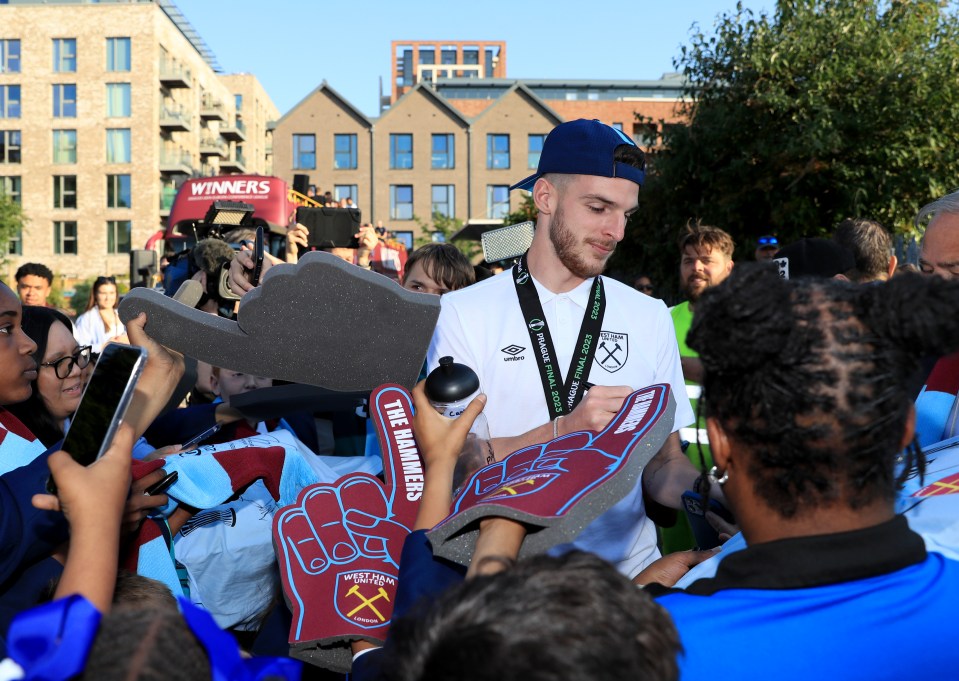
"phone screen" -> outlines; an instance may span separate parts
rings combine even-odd
[[[142,370],[147,353],[143,348],[109,343],[103,350],[77,409],[72,419],[62,447],[79,463],[86,466],[97,460],[108,448],[133,394],[137,378]]]

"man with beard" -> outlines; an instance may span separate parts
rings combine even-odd
[[[632,390],[656,383],[670,383],[677,404],[673,433],[644,471],[642,484],[585,529],[574,546],[601,555],[631,577],[659,555],[654,526],[645,513],[643,494],[670,508],[679,508],[682,491],[690,488],[699,474],[682,453],[677,430],[693,422],[693,414],[686,397],[674,328],[664,303],[617,282],[599,277],[616,246],[624,237],[627,219],[638,208],[638,193],[644,179],[645,156],[625,134],[598,121],[578,120],[559,125],[546,137],[537,173],[510,188],[531,191],[538,213],[534,239],[528,252],[514,268],[465,289],[443,295],[441,313],[427,358],[429,370],[437,367],[440,357],[449,356],[475,370],[488,400],[485,410],[496,456],[499,460],[516,450],[572,432],[605,428]]]
[[[670,309],[670,314],[674,323],[686,385],[686,391],[694,410],[701,391],[703,368],[697,353],[687,346],[686,338],[692,323],[695,303],[706,289],[719,284],[729,276],[734,264],[732,258],[735,245],[731,236],[726,232],[716,227],[704,225],[698,222],[687,225],[679,240],[680,261],[680,281],[682,289],[687,297],[686,301]],[[696,468],[704,464],[707,471],[712,465],[704,422],[699,422],[696,428],[685,428],[680,431],[680,438],[685,444],[686,455]],[[676,524],[662,530],[662,547],[665,554],[694,547],[693,535],[685,516],[681,514]]]

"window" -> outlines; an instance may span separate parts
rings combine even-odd
[[[77,209],[77,204],[76,188],[77,186],[77,177],[74,175],[64,175],[60,176],[53,176],[53,207],[56,209]]]
[[[243,94],[234,94],[235,102],[235,110],[237,114],[241,114],[243,107]]]
[[[434,169],[451,169],[455,167],[455,143],[453,134],[432,134],[431,161],[431,167]]]
[[[413,189],[412,185],[390,185],[390,218],[394,220],[410,220],[413,216]]]
[[[118,174],[116,175],[107,175],[107,208],[131,208],[131,175],[127,174]]]
[[[131,69],[131,40],[127,37],[120,38],[106,38],[107,53],[106,60],[106,70],[112,72],[129,72]]]
[[[455,207],[454,203],[455,189],[455,185],[432,185],[431,190],[431,215],[436,214],[451,218],[454,217]]]
[[[487,216],[491,219],[505,219],[509,213],[510,209],[509,194],[509,185],[487,185]]]
[[[10,255],[23,255],[22,246],[22,229],[18,229],[15,233],[11,235],[8,243],[7,254]]]
[[[510,159],[509,155],[510,147],[508,134],[487,134],[487,168],[492,169],[506,169],[510,168]]]
[[[354,134],[334,134],[334,169],[357,169],[357,136]]]
[[[77,161],[77,135],[76,130],[53,130],[53,162],[75,164]]]
[[[16,39],[5,39],[0,41],[0,73],[20,73],[20,40]]]
[[[390,134],[390,169],[411,169],[413,166],[413,142],[411,134]]]
[[[70,254],[75,255],[78,253],[77,242],[77,221],[56,221],[53,223],[54,231],[54,252],[59,255],[64,254]]]
[[[106,86],[106,108],[108,117],[131,117],[131,87],[130,83],[108,83]]]
[[[613,128],[620,131],[623,131],[623,123],[621,122],[613,122],[612,125]]]
[[[18,204],[21,204],[21,176],[0,176],[0,193],[8,197]]]
[[[530,134],[528,137],[528,160],[527,169],[534,169],[538,168],[540,157],[545,139],[546,136],[541,134]]]
[[[76,118],[76,84],[53,84],[53,118]]]
[[[19,85],[2,85],[0,88],[0,118],[20,118],[20,113],[21,97]]]
[[[21,134],[19,130],[5,130],[0,132],[0,163],[21,163],[21,151],[20,146]]]
[[[316,156],[315,135],[311,134],[293,134],[293,169],[316,169]]]
[[[351,198],[356,203],[358,203],[358,198],[357,185],[335,185],[333,192],[334,199],[338,201],[343,198]]]
[[[107,221],[107,254],[123,254],[131,252],[131,238],[132,224],[129,220]]]
[[[53,39],[53,72],[76,72],[76,39],[68,38],[70,39]]]
[[[130,129],[106,129],[106,159],[108,163],[131,163],[130,135]]]

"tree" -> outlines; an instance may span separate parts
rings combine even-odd
[[[736,11],[720,16],[713,34],[696,33],[676,61],[687,81],[684,112],[688,124],[664,128],[663,146],[651,154],[647,186],[641,191],[641,204],[617,264],[640,262],[662,280],[675,281],[677,266],[676,237],[687,220],[697,218],[728,230],[739,244],[738,259],[750,258],[757,236],[774,232],[785,244],[802,236],[826,235],[845,217],[871,217],[897,232],[907,232],[918,207],[959,185],[959,23],[955,9],[938,0],[779,0],[774,15],[756,15],[738,5]]]
[[[417,248],[435,241],[449,242],[464,254],[470,261],[481,252],[481,244],[477,241],[461,239],[453,240],[452,236],[458,232],[463,226],[462,220],[445,216],[435,211],[432,216],[431,225],[416,216],[412,217],[419,227],[422,235],[415,238],[414,243]],[[435,238],[434,234],[442,236]]]
[[[8,255],[8,243],[20,232],[27,221],[20,204],[13,198],[4,193],[0,186],[0,263],[5,263]]]
[[[538,209],[537,209],[531,192],[525,192],[522,198],[521,204],[517,210],[507,215],[504,222],[505,225],[512,225],[528,221],[536,221],[538,214]]]

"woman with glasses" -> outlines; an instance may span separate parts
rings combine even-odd
[[[33,355],[38,365],[36,378],[31,383],[32,395],[25,401],[7,407],[47,448],[63,438],[68,420],[75,411],[80,401],[84,387],[83,370],[91,363],[91,346],[79,346],[74,337],[71,324],[67,317],[55,309],[35,306],[23,306],[22,327],[25,333],[36,342],[37,348]]]
[[[119,298],[115,278],[101,276],[96,279],[91,289],[89,301],[85,312],[79,316],[76,322],[75,336],[80,345],[88,345],[92,347],[94,353],[100,353],[104,344],[111,340],[117,339],[126,342],[125,329],[120,320],[117,309]]]

